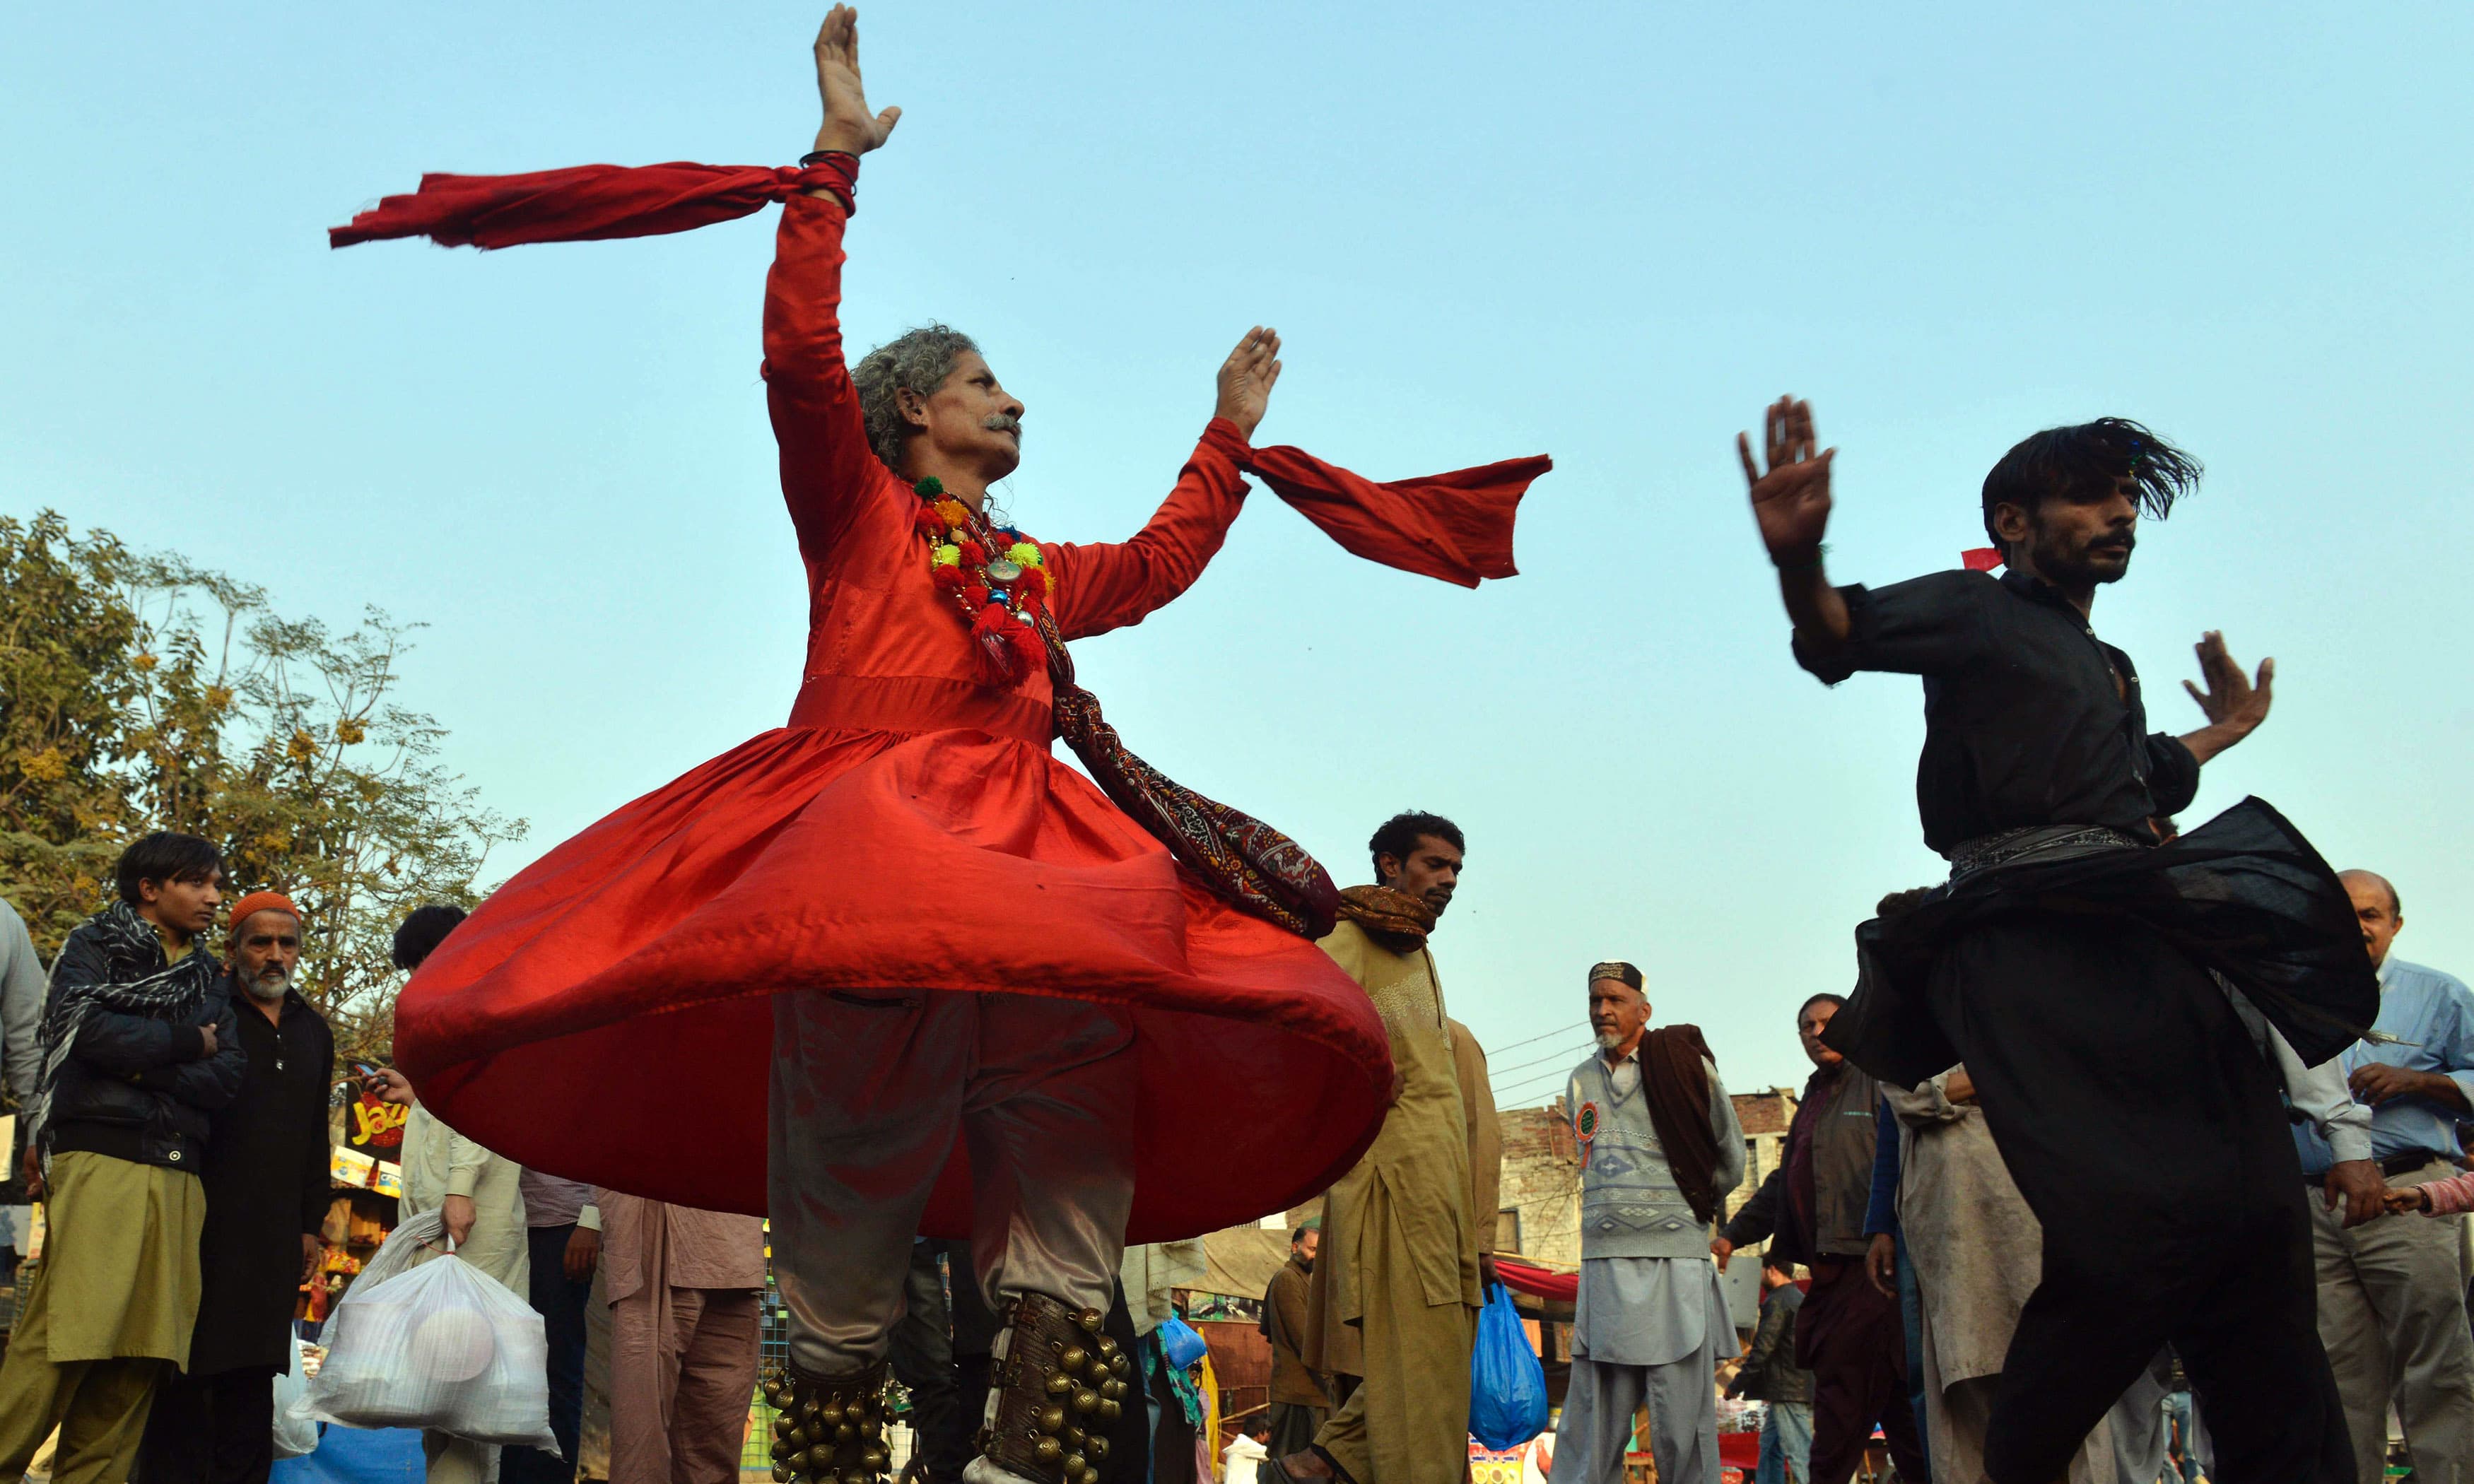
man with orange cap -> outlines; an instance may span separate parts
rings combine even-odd
[[[200,1245],[203,1294],[185,1373],[167,1374],[159,1385],[142,1449],[143,1476],[153,1484],[174,1481],[259,1484],[272,1468],[272,1376],[294,1362],[291,1323],[300,1286],[322,1256],[318,1234],[329,1206],[327,1103],[334,1051],[331,1028],[295,987],[303,941],[303,913],[288,898],[261,891],[240,898],[230,912],[227,971],[247,1064],[238,1094],[213,1114],[201,1172],[207,1203]]]

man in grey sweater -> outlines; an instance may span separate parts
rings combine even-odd
[[[1602,963],[1589,973],[1589,1015],[1599,1047],[1571,1076],[1565,1097],[1581,1157],[1583,1259],[1572,1341],[1571,1378],[1559,1439],[1559,1484],[1620,1484],[1635,1412],[1645,1400],[1651,1413],[1652,1455],[1661,1484],[1719,1484],[1714,1369],[1736,1353],[1735,1336],[1710,1248],[1724,1195],[1742,1179],[1745,1155],[1740,1126],[1697,1027],[1677,1024],[1652,1033],[1641,973],[1629,963]]]
[[[41,1053],[39,1035],[48,987],[46,971],[19,914],[4,899],[0,899],[0,1067],[4,1067],[8,1088],[22,1105],[32,1100],[40,1072]]]
[[[48,991],[48,975],[22,919],[11,903],[0,898],[0,1069],[4,1069],[8,1089],[21,1107],[30,1104],[36,1092],[41,1066],[40,1028]],[[30,1236],[31,1205],[0,1207],[0,1246],[23,1252]],[[0,1148],[0,1158],[8,1158],[13,1151]]]

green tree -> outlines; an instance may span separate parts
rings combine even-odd
[[[391,1044],[395,972],[388,959],[389,935],[407,910],[426,900],[470,901],[490,849],[521,837],[525,825],[492,811],[440,759],[447,730],[392,700],[413,631],[373,607],[349,633],[275,613],[263,590],[165,555],[138,556],[103,532],[77,539],[48,511],[29,524],[0,518],[0,881],[49,946],[102,898],[110,859],[133,835],[156,827],[199,833],[226,849],[227,892],[284,891],[305,914],[301,992],[334,1022],[340,1052],[379,1055]],[[18,674],[42,682],[19,700]]]

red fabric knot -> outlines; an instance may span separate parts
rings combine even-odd
[[[1971,571],[1990,572],[2004,564],[2004,558],[1998,548],[1985,547],[1965,549],[1961,554],[1963,569]]]

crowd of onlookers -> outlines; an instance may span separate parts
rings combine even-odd
[[[48,1440],[54,1480],[264,1480],[272,1462],[274,1379],[296,1362],[295,1311],[330,1209],[329,1113],[337,1084],[331,1029],[299,990],[303,915],[286,897],[260,891],[225,906],[219,851],[203,838],[157,832],[123,851],[110,904],[72,931],[47,975],[16,913],[0,902],[0,1065],[23,1113],[22,1180],[45,1214],[40,1256],[18,1268],[14,1322],[0,1368],[0,1478],[15,1478]],[[1716,1233],[1716,1257],[1765,1243],[1761,1314],[1730,1388],[1767,1404],[1759,1478],[1842,1484],[1879,1427],[1902,1477],[1975,1480],[2004,1351],[2039,1274],[2039,1228],[2005,1170],[1963,1065],[1909,1089],[1879,1085],[1823,1042],[1841,999],[1821,993],[1798,1008],[1797,1028],[1813,1065],[1777,1168]],[[551,1452],[424,1435],[431,1481],[572,1479],[583,1399],[586,1313],[596,1280],[609,1312],[614,1480],[732,1475],[757,1377],[765,1243],[761,1218],[679,1208],[521,1168],[437,1120],[399,1071],[362,1068],[362,1089],[404,1108],[400,1213],[439,1212],[447,1250],[528,1301],[546,1327]],[[2461,980],[2392,956],[2404,920],[2396,888],[2376,874],[2343,874],[2383,992],[2375,1032],[2327,1066],[2284,1073],[2315,1227],[2319,1326],[2365,1484],[2384,1476],[2393,1420],[2417,1478],[2474,1472],[2474,1305],[2464,1213],[2474,1206],[2463,1130],[2474,1125],[2474,995]],[[948,1307],[950,1294],[976,1299],[964,1251],[922,1242],[892,1359],[911,1390],[930,1475],[958,1474],[994,1325]],[[1725,1095],[1694,1034],[1666,1065],[1635,969],[1605,964],[1592,970],[1592,1007],[1616,1100],[1679,1079],[1710,1102],[1710,1167],[1693,1175],[1672,1124],[1648,1199],[1730,1179]],[[2090,1484],[2151,1484],[2170,1469],[2192,1480],[2209,1467],[2207,1419],[2168,1349],[2089,1437],[2070,1474]],[[416,909],[394,938],[398,967],[416,969],[463,920],[458,907]],[[1302,1230],[1265,1328],[1293,1348],[1316,1234]],[[1272,1460],[1290,1453],[1320,1396],[1275,1375]],[[1622,1151],[1616,1113],[1575,1107],[1580,1137]],[[1661,1294],[1677,1274],[1656,1254],[1625,1271]]]
[[[1712,1248],[1723,1266],[1734,1250],[1768,1240],[1762,1316],[1734,1383],[1735,1395],[1768,1400],[1761,1478],[1843,1484],[1877,1428],[1903,1479],[1980,1480],[1984,1433],[2011,1332],[2040,1276],[2040,1231],[2001,1161],[1963,1065],[1908,1089],[1878,1084],[1821,1041],[1842,1000],[1823,993],[1798,1009],[1798,1028],[1813,1065],[1778,1168],[1720,1231]],[[2464,1133],[2474,1129],[2474,994],[2462,980],[2391,954],[2404,920],[2394,885],[2367,871],[2341,874],[2382,988],[2375,1032],[2324,1067],[2285,1070],[2290,1115],[2315,1231],[2318,1328],[2342,1401],[2361,1484],[2379,1484],[2389,1464],[2393,1431],[2415,1478],[2474,1477],[2474,1241],[2456,1215],[2474,1209]],[[2205,1415],[2171,1349],[2160,1353],[2087,1440],[2069,1473],[2074,1484],[2145,1484],[2204,1476],[2212,1461]],[[1898,894],[1880,905],[1893,916],[1922,894]]]
[[[200,837],[161,831],[133,842],[115,867],[115,900],[70,933],[47,976],[15,910],[0,901],[0,1057],[25,1130],[22,1178],[44,1213],[39,1257],[17,1267],[15,1316],[0,1369],[0,1478],[17,1478],[46,1445],[55,1484],[264,1481],[273,1464],[275,1378],[297,1363],[296,1314],[303,1286],[319,1269],[331,1202],[329,1111],[337,1089],[333,1034],[297,986],[304,943],[303,912],[281,894],[256,892],[226,905],[220,850]],[[492,1448],[430,1430],[422,1439],[433,1484],[572,1480],[579,1445],[588,1304],[597,1266],[610,1317],[613,1479],[667,1482],[677,1476],[732,1477],[756,1373],[765,1255],[761,1218],[685,1209],[522,1169],[435,1119],[397,1070],[363,1069],[364,1089],[405,1108],[400,1215],[438,1210],[452,1254],[527,1300],[545,1322],[550,1428],[560,1451]],[[464,918],[459,907],[417,908],[394,934],[396,965],[414,970]]]

